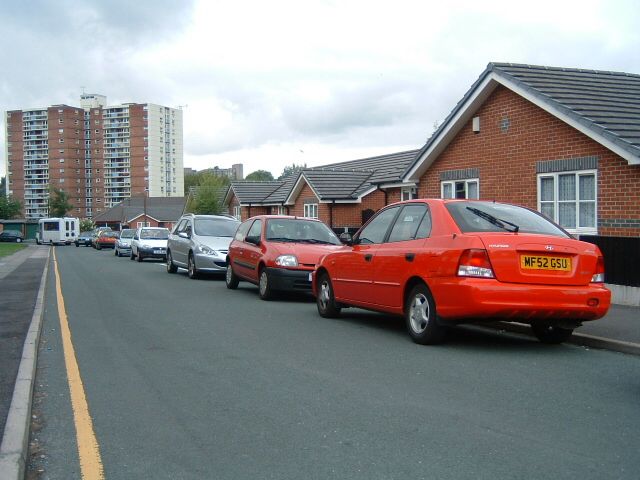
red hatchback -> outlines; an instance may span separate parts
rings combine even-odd
[[[320,258],[326,254],[339,248],[341,243],[333,231],[320,221],[308,218],[263,215],[250,218],[239,226],[234,239],[230,244],[227,260],[226,284],[229,289],[236,289],[241,279],[258,285],[260,298],[266,300],[272,298],[275,291],[296,291],[311,292],[311,276]]]
[[[558,343],[565,341],[582,322],[601,318],[609,310],[611,293],[604,286],[604,260],[597,246],[573,239],[570,234],[535,211],[514,205],[481,201],[428,199],[397,203],[382,209],[356,234],[350,244],[324,257],[313,276],[318,312],[325,317],[337,317],[342,307],[353,306],[405,316],[407,330],[414,341],[423,345],[443,341],[446,326],[461,323],[494,320],[516,321],[530,324],[535,335],[543,342]]]

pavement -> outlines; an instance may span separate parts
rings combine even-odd
[[[0,449],[0,480],[23,480],[27,454],[31,414],[31,404],[43,310],[43,301],[51,247],[29,244],[26,248],[10,256],[0,258],[0,429],[3,433]],[[632,354],[640,356],[640,307],[612,305],[606,317],[594,322],[588,322],[575,331],[568,343]],[[497,322],[491,328],[531,335],[528,325]]]

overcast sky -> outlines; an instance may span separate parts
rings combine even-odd
[[[291,163],[312,166],[420,148],[491,61],[617,71],[640,74],[640,6],[638,0],[522,1],[394,1],[304,0],[283,1],[143,0],[3,0],[0,4],[0,21],[4,47],[0,51],[0,108],[4,110],[38,108],[62,103],[78,106],[81,92],[106,94],[109,106],[126,102],[153,103],[184,109],[184,165],[198,169],[243,163],[245,175],[258,169],[270,170],[276,177]],[[1,115],[0,176],[6,172],[5,118]]]

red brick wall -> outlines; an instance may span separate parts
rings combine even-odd
[[[476,113],[480,118],[480,133],[473,133],[470,120],[420,179],[419,197],[440,197],[440,175],[442,171],[469,168],[480,168],[480,197],[521,204],[537,209],[537,185],[536,162],[592,156],[599,156],[598,173],[598,217],[599,223],[622,219],[640,221],[640,166],[631,166],[623,159],[560,120],[504,87],[498,87]],[[623,228],[599,227],[598,234],[606,236],[640,236],[640,228]],[[507,116],[510,122],[509,130],[504,134],[500,128],[500,121]]]

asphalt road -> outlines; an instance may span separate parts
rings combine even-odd
[[[408,339],[401,320],[356,310],[346,310],[339,320],[319,318],[312,299],[295,297],[269,302],[259,301],[256,287],[243,283],[237,291],[228,291],[221,278],[190,281],[183,272],[169,276],[162,263],[115,258],[112,251],[60,247],[56,250],[71,333],[107,479],[516,479],[636,479],[640,470],[640,357],[568,345],[547,346],[520,335],[459,328],[444,346],[418,347]],[[53,273],[50,267],[35,396],[30,478],[80,479],[79,461],[61,343]]]

